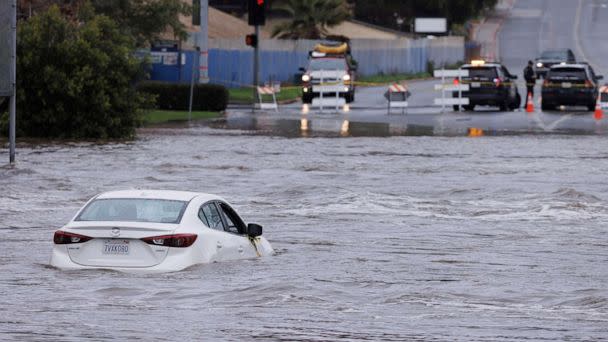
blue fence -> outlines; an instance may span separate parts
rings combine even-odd
[[[390,43],[376,44],[362,42],[352,52],[359,65],[358,73],[363,76],[379,74],[404,73],[416,73],[426,71],[428,61],[432,60],[446,62],[452,59],[461,60],[464,54],[464,46],[434,47],[424,42],[418,42],[402,48],[391,47]],[[228,87],[241,87],[253,85],[253,49],[247,48],[211,48],[208,57],[210,83],[223,84]],[[274,81],[289,82],[295,82],[295,76],[300,74],[299,68],[308,66],[308,50],[303,47],[288,49],[262,49],[260,56],[260,82]],[[198,80],[198,53],[194,51],[185,51],[172,53],[152,51],[151,55],[153,62],[152,79],[173,82],[189,82],[192,74],[192,62],[195,67],[194,77]]]
[[[199,71],[198,67],[199,63],[199,53],[196,51],[191,51],[161,52],[153,51],[149,53],[152,60],[151,80],[155,80],[179,83],[190,83],[192,76],[194,76],[195,82],[199,77]]]
[[[209,78],[212,83],[221,84],[230,87],[239,87],[253,85],[253,51],[241,50],[229,50],[211,49],[209,52]],[[292,82],[300,67],[306,67],[308,55],[306,52],[294,51],[262,51],[260,54],[260,81],[277,80],[283,82]]]
[[[358,63],[358,71],[360,75],[368,75],[400,73],[416,73],[426,71],[427,56],[427,48],[410,48],[406,49],[382,50],[363,50],[353,51],[353,57]]]
[[[426,70],[427,52],[426,48],[409,48],[411,49],[379,50],[373,50],[353,51],[353,56],[358,63],[360,75],[372,75],[382,73],[395,73],[422,72]],[[211,49],[209,53],[209,77],[212,83],[222,84],[229,87],[247,86],[253,84],[253,51],[239,50],[227,50]],[[308,66],[308,53],[297,51],[262,51],[260,55],[260,82],[274,80],[285,82],[294,82],[294,77],[300,73],[299,68]]]

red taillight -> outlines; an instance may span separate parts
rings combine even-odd
[[[158,236],[143,238],[141,240],[147,243],[152,245],[183,248],[191,246],[195,242],[197,238],[197,234],[176,234],[172,235],[166,235]]]
[[[78,234],[71,233],[59,230],[55,232],[53,240],[55,244],[67,244],[82,243],[91,240],[92,238],[90,237]]]
[[[493,81],[496,87],[499,87],[500,86],[502,82],[499,78],[495,78]]]
[[[454,79],[453,81],[453,85],[458,85],[459,84],[459,80],[458,79]]]

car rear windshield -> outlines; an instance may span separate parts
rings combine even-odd
[[[584,69],[578,68],[559,68],[557,69],[551,69],[548,74],[547,78],[551,80],[586,80],[586,74]]]
[[[313,71],[324,70],[346,70],[346,63],[345,59],[331,58],[320,58],[316,59],[311,59],[309,66],[309,70]]]
[[[469,76],[464,78],[466,79],[483,80],[492,80],[497,77],[497,73],[495,68],[493,67],[472,67],[467,69],[469,72]]]
[[[78,221],[120,221],[143,222],[166,223],[179,223],[188,202],[173,200],[149,199],[137,199],[121,198],[119,199],[97,199],[88,204],[75,220]]]
[[[568,55],[567,51],[546,51],[542,53],[540,58],[543,59],[568,60]]]

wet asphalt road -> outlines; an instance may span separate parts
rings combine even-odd
[[[332,131],[344,135],[343,128],[345,120],[351,125],[374,123],[383,126],[382,130],[396,132],[400,135],[419,135],[423,132],[428,135],[468,135],[471,129],[492,135],[503,134],[539,133],[606,134],[606,118],[597,118],[583,107],[567,107],[557,111],[540,111],[540,82],[536,87],[535,109],[533,113],[524,113],[523,108],[512,112],[499,112],[493,107],[477,107],[475,112],[454,113],[449,106],[442,113],[442,108],[432,105],[434,97],[440,97],[440,93],[432,88],[439,80],[408,81],[412,96],[409,100],[410,108],[405,112],[395,108],[388,114],[387,102],[383,95],[387,87],[358,87],[356,100],[346,108],[326,108],[322,111],[318,108],[306,108],[300,102],[281,106],[279,113],[267,112],[250,116],[247,110],[229,109],[228,127],[244,126],[255,130],[259,123],[245,124],[244,117],[249,116],[250,122],[255,121],[263,122],[262,126],[267,128],[271,123],[280,121],[282,126],[287,120],[291,126],[303,121],[315,122],[325,128],[315,130],[325,135],[326,127],[332,127]],[[518,0],[499,32],[498,55],[512,73],[519,76],[519,92],[524,98],[525,90],[522,72],[527,61],[536,58],[542,50],[556,48],[571,48],[579,60],[586,60],[594,66],[596,73],[608,76],[608,44],[603,44],[608,27],[608,0]],[[314,131],[309,124],[303,135],[308,135]]]

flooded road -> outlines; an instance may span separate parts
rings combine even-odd
[[[194,127],[143,129],[135,142],[99,145],[87,143],[19,146],[16,167],[0,167],[0,334],[2,340],[178,340],[363,341],[450,340],[474,341],[501,340],[605,340],[608,336],[608,141],[603,135],[520,135],[476,138],[415,136],[290,138],[242,131]],[[88,198],[102,191],[130,188],[157,188],[211,192],[229,199],[248,222],[259,222],[278,255],[269,258],[198,266],[181,272],[156,275],[134,275],[105,271],[65,272],[48,267],[53,232],[67,221]]]

